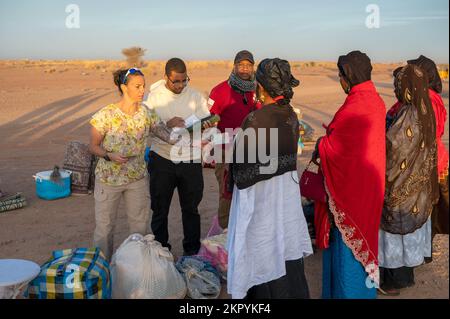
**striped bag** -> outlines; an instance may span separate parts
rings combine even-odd
[[[22,194],[23,193],[17,193],[15,194],[10,196],[8,195],[4,195],[4,196],[0,198],[0,213],[9,211],[24,207],[28,204],[25,198]]]
[[[41,272],[28,286],[25,296],[31,299],[111,299],[111,286],[109,265],[101,251],[97,248],[79,248],[73,249],[54,251],[50,260],[41,266]]]

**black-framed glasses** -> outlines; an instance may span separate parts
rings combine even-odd
[[[143,74],[141,70],[137,68],[130,68],[125,75],[122,81],[122,84],[126,84],[127,79],[130,74],[132,75],[139,74],[137,75],[142,75],[143,77]]]
[[[172,81],[169,76],[167,76],[168,80],[175,86],[176,85],[181,85],[185,86],[189,83],[190,79],[188,75],[185,80],[180,80]]]

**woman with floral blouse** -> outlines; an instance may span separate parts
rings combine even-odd
[[[95,172],[96,180],[94,193],[95,203],[95,215],[96,225],[94,235],[94,245],[102,250],[106,258],[110,261],[113,251],[113,231],[120,201],[123,197],[128,220],[129,233],[148,234],[150,204],[149,199],[147,168],[144,157],[147,143],[147,137],[151,133],[172,144],[177,141],[170,141],[170,130],[164,124],[160,123],[157,116],[142,105],[145,88],[145,81],[143,73],[138,69],[132,68],[127,70],[119,70],[114,73],[114,83],[118,88],[121,95],[121,101],[109,105],[96,112],[90,121],[91,126],[90,149],[91,153],[99,157]]]

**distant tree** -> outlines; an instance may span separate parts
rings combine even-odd
[[[126,62],[127,60],[128,67],[136,67],[140,68],[145,66],[146,65],[143,59],[144,54],[145,56],[146,49],[144,49],[140,47],[129,47],[131,48],[126,48],[122,50],[122,54],[126,57]]]

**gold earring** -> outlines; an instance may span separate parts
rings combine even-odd
[[[264,103],[265,101],[265,95],[262,93],[259,94],[259,99],[261,103]]]

